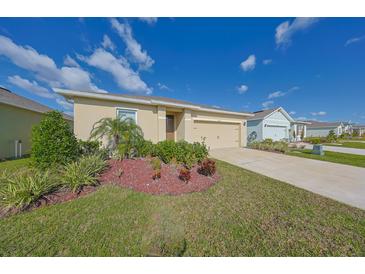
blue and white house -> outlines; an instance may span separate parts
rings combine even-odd
[[[266,139],[271,139],[275,141],[301,141],[301,139],[306,137],[306,125],[311,123],[300,121],[296,121],[281,107],[274,109],[261,110],[253,113],[254,117],[247,119],[247,130],[248,142],[258,141],[262,141]]]

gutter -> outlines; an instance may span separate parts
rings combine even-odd
[[[131,103],[159,106],[173,107],[190,109],[200,111],[216,113],[228,114],[249,117],[253,117],[255,114],[222,110],[212,109],[190,104],[184,104],[169,102],[161,100],[150,99],[128,98],[114,95],[105,93],[96,93],[77,91],[63,89],[57,88],[52,88],[56,93],[61,95],[67,98],[72,98],[77,97],[97,99],[106,100],[117,101]]]

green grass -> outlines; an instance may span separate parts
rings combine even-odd
[[[278,181],[222,162],[216,162],[222,179],[214,186],[205,192],[174,196],[154,196],[111,185],[102,187],[97,191],[85,197],[65,203],[46,207],[30,212],[23,213],[0,220],[0,256],[136,256],[159,255],[208,256],[365,256],[365,211],[354,208]]]
[[[293,150],[287,153],[287,155],[295,156],[300,157],[318,160],[325,161],[342,164],[350,165],[360,167],[365,167],[365,156],[352,154],[335,152],[329,151],[325,151],[323,156],[312,154],[312,150],[304,149],[306,150]]]
[[[325,143],[324,145],[328,146],[345,147],[350,148],[365,149],[365,143],[363,142],[359,142],[351,141],[349,142],[339,142],[334,144],[332,143]]]
[[[13,171],[18,170],[16,169],[27,167],[30,163],[30,158],[21,158],[23,159],[12,160],[0,162],[0,172],[5,171],[3,170]]]

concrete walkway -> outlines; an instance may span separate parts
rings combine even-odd
[[[267,176],[296,186],[339,201],[358,208],[365,209],[365,168],[356,167],[322,161],[314,160],[274,153],[267,152],[244,148],[226,148],[222,149],[215,149],[210,151],[211,157],[228,162],[232,164]]]
[[[365,155],[365,149],[350,148],[338,146],[323,146],[324,151],[330,151],[344,153],[354,154],[361,155]],[[306,144],[306,149],[312,149],[313,147],[314,146],[310,144]]]

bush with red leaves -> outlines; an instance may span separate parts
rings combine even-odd
[[[154,180],[160,179],[161,177],[161,170],[155,170],[153,175],[152,178]]]
[[[215,161],[207,158],[201,162],[199,169],[198,167],[198,172],[203,175],[208,176],[213,176],[216,171]]]
[[[191,174],[190,170],[184,167],[180,169],[179,174],[179,179],[185,182],[188,182],[191,178]]]

